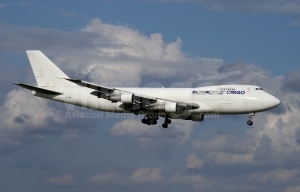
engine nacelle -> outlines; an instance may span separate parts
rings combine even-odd
[[[168,112],[172,112],[176,113],[178,110],[178,103],[170,102],[169,102],[165,104],[165,111]]]
[[[191,115],[191,117],[190,117],[192,121],[203,121],[204,119],[204,115]]]
[[[112,97],[111,95],[108,99],[113,102],[117,102],[121,101],[121,96],[119,95],[113,95]]]
[[[121,94],[121,102],[125,104],[133,104],[134,100],[134,94],[128,93],[125,93]]]

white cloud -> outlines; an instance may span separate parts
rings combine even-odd
[[[19,130],[23,128],[34,129],[38,129],[42,127],[42,126],[46,126],[49,122],[47,122],[47,118],[51,118],[55,122],[60,123],[64,123],[64,117],[61,112],[47,105],[47,100],[35,97],[28,91],[21,89],[18,90],[13,90],[9,92],[3,106],[0,107],[1,114],[1,123],[5,124],[11,131],[11,129],[15,130]]]
[[[146,126],[142,124],[139,120],[135,119],[127,119],[120,122],[118,122],[110,129],[110,133],[114,135],[121,136],[126,136],[143,137],[147,137],[147,136],[151,137],[155,137],[161,135],[161,134],[160,130],[153,126]]]
[[[162,170],[158,168],[152,168],[140,167],[135,170],[129,175],[120,174],[120,173],[114,170],[111,170],[107,172],[103,173],[96,174],[87,179],[91,182],[95,184],[104,185],[125,185],[146,184],[157,184],[161,183],[164,178],[161,174]]]
[[[235,135],[231,135],[221,134],[222,135],[217,135],[217,136],[210,140],[204,141],[196,140],[192,142],[192,146],[198,150],[201,151],[209,152],[218,151],[224,151],[238,153],[246,153],[251,150],[250,145],[252,141],[251,141],[246,138],[242,140],[238,139]]]
[[[258,184],[267,184],[271,183],[275,184],[279,184],[295,181],[297,182],[299,180],[296,176],[300,173],[299,169],[294,169],[290,170],[284,169],[276,169],[278,170],[266,171],[268,172],[254,173],[250,174],[247,176],[247,180],[253,182],[253,181]]]
[[[285,189],[284,192],[299,192],[300,190],[300,185],[294,187],[292,186],[291,186]]]
[[[200,174],[182,175],[179,173],[175,173],[170,180],[171,183],[178,184],[191,184],[195,190],[206,190],[210,189],[211,190],[213,186],[214,188],[215,183],[216,182],[212,179],[205,178],[204,176]]]
[[[180,61],[185,59],[184,55],[181,51],[181,40],[179,37],[175,42],[167,44],[163,41],[162,34],[157,33],[155,34],[151,34],[150,37],[143,35],[135,29],[131,28],[127,26],[103,23],[100,19],[96,18],[91,21],[89,25],[82,29],[82,31],[96,34],[101,37],[109,38],[110,46],[103,47],[102,38],[94,42],[97,48],[93,53],[97,55],[112,57],[117,57],[121,55],[125,55],[130,57],[142,59],[159,60],[176,61]]]
[[[187,158],[186,159],[186,167],[189,168],[201,168],[203,165],[204,161],[203,161],[195,154],[189,154]]]
[[[104,173],[96,174],[94,175],[89,178],[89,181],[96,184],[107,185],[126,185],[125,178],[117,172],[112,170],[106,173]]]
[[[159,121],[157,125],[152,125],[150,126],[142,124],[140,119],[128,119],[118,122],[110,129],[110,133],[117,136],[129,136],[137,138],[138,146],[146,148],[153,148],[158,147],[163,145],[176,146],[182,145],[188,141],[192,132],[193,132],[193,127],[197,124],[193,122],[178,120],[174,120],[170,127],[166,130],[161,127],[161,121]]]
[[[80,138],[79,134],[79,130],[69,129],[65,131],[62,136],[62,140],[65,141],[72,141],[76,140]]]
[[[162,181],[163,177],[161,174],[162,170],[157,168],[150,169],[150,168],[141,167],[132,173],[131,178],[133,183],[160,183]]]
[[[64,124],[65,122],[64,116],[62,115],[61,111],[47,105],[47,101],[43,99],[32,96],[32,95],[29,91],[25,91],[20,89],[21,90],[13,90],[8,93],[4,102],[2,106],[0,106],[0,137],[2,138],[0,144],[0,149],[4,146],[3,150],[8,147],[9,148],[14,146],[18,147],[22,146],[23,140],[27,134],[31,134],[34,138],[39,139],[44,139],[43,134],[49,133],[53,133],[57,132],[56,124]]]
[[[75,177],[74,179],[73,175],[65,175],[61,176],[51,177],[45,180],[45,183],[49,185],[54,186],[69,187],[74,185],[75,183]]]

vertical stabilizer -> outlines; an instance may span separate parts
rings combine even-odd
[[[79,86],[69,81],[65,80],[65,78],[70,78],[62,71],[50,60],[40,51],[38,50],[26,50],[32,69],[38,85],[39,86]]]

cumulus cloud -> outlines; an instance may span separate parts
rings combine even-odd
[[[93,48],[85,50],[83,58],[75,58],[72,56],[66,55],[62,55],[57,58],[57,62],[68,64],[72,63],[72,66],[80,67],[82,74],[87,74],[92,72],[96,75],[93,81],[104,82],[118,82],[122,84],[129,82],[133,82],[140,83],[142,75],[149,75],[160,78],[170,78],[178,76],[185,79],[192,73],[196,75],[192,69],[187,71],[182,64],[184,62],[192,68],[197,68],[198,63],[203,64],[201,70],[204,72],[206,68],[210,68],[204,64],[214,63],[214,65],[209,67],[217,67],[222,64],[222,60],[213,58],[197,59],[193,60],[187,57],[181,50],[181,39],[179,38],[174,42],[168,43],[164,43],[162,34],[157,33],[146,36],[137,30],[127,26],[104,23],[99,19],[97,18],[91,21],[87,26],[81,29],[82,32],[90,34],[95,37],[93,40]]]
[[[186,167],[189,168],[193,169],[194,168],[200,168],[202,167],[204,162],[195,154],[189,154],[186,160]]]
[[[214,187],[215,183],[216,182],[212,179],[205,178],[203,175],[199,174],[195,174],[187,175],[188,174],[183,175],[179,173],[176,173],[171,177],[170,182],[176,184],[188,184],[193,186],[193,187],[196,191],[201,190],[210,190]]]
[[[53,186],[62,187],[70,187],[74,185],[75,183],[75,178],[71,175],[67,174],[67,175],[60,176],[56,176],[48,178],[45,180],[45,184]]]
[[[87,26],[81,30],[83,31],[96,34],[100,37],[109,37],[110,46],[98,46],[103,44],[100,38],[99,41],[94,42],[98,48],[94,50],[94,54],[111,57],[117,57],[121,55],[125,55],[130,57],[144,59],[156,60],[179,61],[185,59],[184,55],[180,49],[181,47],[181,39],[179,38],[174,43],[167,44],[163,41],[162,34],[157,33],[155,34],[151,34],[150,37],[143,35],[135,29],[131,28],[127,26],[107,24],[102,22],[100,19],[93,19],[88,26]]]
[[[148,169],[150,168],[141,167],[132,173],[131,178],[134,183],[160,183],[162,181],[163,177],[161,174],[162,170],[158,168]]]
[[[291,186],[285,189],[285,192],[298,192],[300,189],[300,185],[296,186]]]
[[[72,141],[76,140],[80,138],[79,134],[79,130],[69,129],[68,129],[63,133],[62,138],[62,140],[65,141]]]
[[[296,177],[299,177],[299,169],[294,169],[290,170],[284,169],[278,169],[274,170],[265,172],[257,173],[253,173],[248,175],[247,178],[248,181],[252,181],[255,180],[255,183],[260,184],[266,184],[270,183],[275,184],[280,184],[294,181],[294,182],[299,180],[300,179]]]
[[[108,171],[108,172],[96,174],[87,179],[91,182],[95,184],[102,185],[124,185],[129,186],[127,185],[146,184],[157,184],[161,183],[164,178],[162,174],[162,170],[158,168],[152,168],[142,167],[135,169],[130,175],[126,175],[122,174],[117,171],[113,170]]]
[[[193,127],[197,124],[193,122],[187,121],[174,120],[174,122],[171,129],[166,130],[161,128],[160,120],[157,125],[148,126],[141,123],[139,119],[127,119],[117,123],[110,129],[110,134],[118,136],[128,136],[136,138],[139,146],[145,148],[154,148],[159,147],[164,145],[169,146],[177,146],[181,145],[185,143],[189,140],[190,136],[193,131]]]
[[[283,91],[284,90],[288,90],[294,92],[300,92],[300,85],[299,87],[300,81],[300,75],[298,73],[294,72],[290,74],[284,79],[282,86]]]
[[[50,122],[57,123],[63,123],[64,119],[61,112],[53,108],[48,106],[46,100],[38,98],[32,96],[29,91],[24,90],[20,89],[18,90],[13,90],[9,92],[3,106],[2,105],[0,109],[2,113],[1,118],[2,118],[1,122],[5,124],[5,126],[15,130],[19,130],[26,127],[31,131],[37,130],[46,125]]]
[[[49,104],[47,100],[33,96],[30,91],[22,89],[14,89],[8,93],[3,103],[0,107],[0,135],[1,139],[0,144],[0,152],[6,152],[4,153],[12,152],[16,149],[20,148],[25,144],[29,142],[33,142],[46,139],[47,135],[62,134],[62,141],[73,141],[79,139],[80,132],[89,133],[96,124],[94,119],[89,120],[74,118],[65,118],[65,108],[59,109]],[[67,111],[72,113],[72,110]]]
[[[96,174],[94,175],[89,178],[89,181],[96,184],[107,185],[126,185],[126,178],[118,173],[119,172],[113,171],[112,170],[106,173],[104,173]]]
[[[22,140],[26,134],[32,135],[35,139],[43,139],[43,133],[58,133],[57,125],[62,125],[65,121],[61,112],[53,107],[48,106],[46,101],[42,99],[38,98],[34,98],[30,93],[23,90],[13,90],[8,93],[4,103],[0,108],[1,117],[0,132],[0,137],[2,138],[0,144],[0,150],[2,147],[5,152],[6,148],[15,147],[20,147],[22,144]]]

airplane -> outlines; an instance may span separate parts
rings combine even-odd
[[[36,86],[15,82],[13,83],[31,91],[34,96],[71,104],[101,111],[119,113],[131,113],[138,115],[142,113],[145,115],[141,122],[147,125],[155,125],[160,117],[164,118],[162,128],[167,128],[171,123],[171,119],[178,119],[196,121],[200,122],[204,120],[205,114],[219,114],[223,115],[245,114],[249,114],[249,119],[247,123],[250,127],[253,123],[252,118],[256,113],[272,109],[280,104],[280,100],[274,96],[264,91],[261,87],[253,85],[224,85],[210,86],[191,88],[141,88],[109,87],[92,83],[78,79],[71,79],[39,50],[26,50],[38,86]]]

